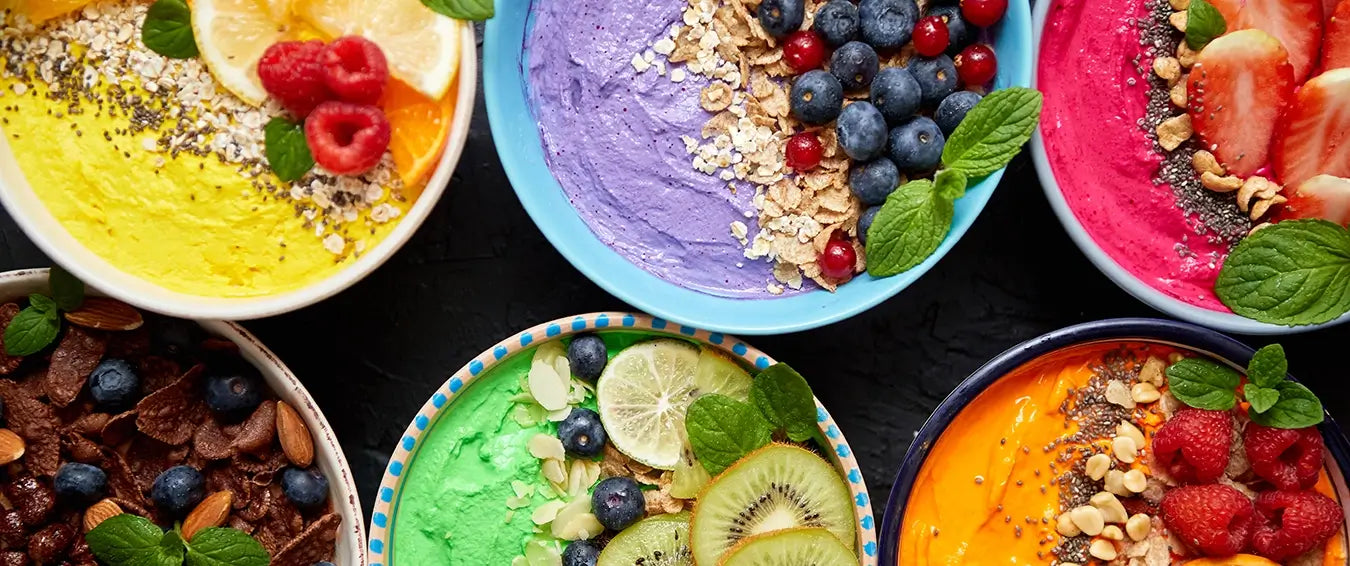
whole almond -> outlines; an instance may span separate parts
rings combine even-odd
[[[191,540],[195,534],[204,529],[218,527],[226,523],[232,508],[233,496],[232,492],[227,490],[214,493],[207,497],[190,512],[182,524],[183,537],[187,540]]]
[[[314,457],[314,444],[308,428],[298,413],[288,404],[283,401],[277,403],[276,423],[278,435],[283,452],[294,465],[303,468],[311,465]]]
[[[118,504],[110,499],[104,499],[89,507],[85,512],[83,520],[83,528],[85,532],[89,532],[104,521],[112,517],[123,514],[123,511]]]
[[[20,459],[25,453],[26,446],[24,440],[11,430],[7,429],[0,429],[0,465],[10,464]]]
[[[65,313],[65,317],[69,322],[84,327],[93,329],[119,331],[127,331],[136,329],[142,326],[144,321],[140,312],[131,306],[116,300],[102,297],[87,297],[79,309]]]

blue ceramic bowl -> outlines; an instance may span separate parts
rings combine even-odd
[[[911,489],[929,453],[947,427],[962,409],[994,382],[1029,362],[1065,348],[1094,342],[1128,340],[1159,343],[1190,350],[1244,369],[1256,350],[1226,335],[1196,325],[1159,319],[1127,318],[1090,322],[1058,330],[1015,346],[981,367],[959,385],[942,403],[921,429],[905,456],[890,495],[880,533],[880,564],[896,565],[902,523]],[[1329,467],[1330,475],[1342,501],[1350,501],[1345,475],[1350,474],[1350,443],[1339,426],[1328,415],[1321,428],[1330,457],[1337,464]]]
[[[1002,176],[1001,170],[971,188],[955,207],[953,229],[932,257],[904,274],[880,279],[863,274],[834,293],[810,292],[780,298],[738,299],[709,295],[672,284],[636,266],[601,242],[578,215],[547,166],[535,120],[528,101],[523,47],[527,30],[531,24],[531,0],[499,0],[495,17],[487,23],[483,49],[485,98],[493,135],[504,168],[523,205],[548,240],[579,270],[604,289],[637,308],[671,320],[715,331],[754,335],[793,332],[817,327],[851,317],[897,294],[924,274],[956,244],[984,207]],[[1013,0],[1006,17],[993,31],[1000,64],[995,87],[1029,85],[1032,71],[1031,19],[1028,0]]]

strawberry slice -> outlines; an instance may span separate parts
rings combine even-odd
[[[1282,110],[1293,97],[1294,84],[1293,73],[1286,51],[1279,41],[1264,31],[1249,29],[1227,34],[1216,39],[1202,50],[1190,75],[1188,89],[1190,103],[1188,109],[1195,131],[1231,173],[1240,177],[1249,177],[1266,164],[1273,135]]]
[[[1326,24],[1326,31],[1322,48],[1322,54],[1321,69],[1328,70],[1339,68],[1350,67],[1350,0],[1342,0],[1330,14]]]
[[[1328,71],[1303,84],[1286,111],[1272,149],[1274,167],[1280,181],[1286,186],[1296,187],[1320,173],[1350,179],[1350,67]]]
[[[1237,17],[1236,26],[1223,7],[1219,9],[1229,23],[1228,30],[1257,29],[1265,31],[1280,40],[1289,53],[1289,59],[1294,68],[1294,77],[1297,82],[1302,82],[1310,76],[1317,63],[1323,37],[1324,11],[1323,0],[1246,0]]]
[[[1323,12],[1325,17],[1329,20],[1333,15],[1335,11],[1338,6],[1338,0],[1323,0]],[[1345,2],[1341,2],[1342,5]]]
[[[1231,32],[1241,29],[1239,19],[1241,10],[1246,3],[1246,0],[1210,0],[1210,4],[1216,8],[1224,18],[1227,27],[1227,31]]]
[[[1327,175],[1317,175],[1300,184],[1292,193],[1287,195],[1288,201],[1285,205],[1282,217],[1293,218],[1320,218],[1343,225],[1350,225],[1350,179]]]

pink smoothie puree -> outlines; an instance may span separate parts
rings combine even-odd
[[[1053,0],[1040,46],[1037,86],[1046,96],[1041,128],[1047,159],[1070,209],[1095,243],[1117,264],[1154,288],[1187,303],[1212,310],[1227,311],[1211,290],[1228,244],[1216,243],[1197,233],[1193,222],[1178,206],[1169,186],[1152,182],[1162,157],[1150,151],[1152,143],[1137,123],[1146,113],[1148,85],[1137,65],[1140,58],[1148,69],[1136,20],[1148,14],[1142,0]]]

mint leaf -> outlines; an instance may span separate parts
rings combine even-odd
[[[1253,383],[1250,383],[1244,387],[1244,394],[1246,399],[1250,405],[1251,411],[1257,413],[1265,413],[1276,404],[1280,397],[1280,393],[1277,389],[1262,387]]]
[[[1324,323],[1335,319],[1350,310],[1350,232],[1341,226],[1324,220],[1286,220],[1262,229],[1242,240],[1226,259],[1215,282],[1215,292],[1219,299],[1237,314],[1262,322],[1292,326]]]
[[[142,29],[142,42],[151,50],[165,57],[176,59],[188,59],[199,55],[191,23],[190,8],[184,0],[157,0],[148,10]]]
[[[49,271],[49,286],[56,305],[63,311],[75,311],[82,305],[85,294],[85,284],[63,268],[54,265]]]
[[[920,179],[902,185],[887,198],[869,230],[866,247],[868,271],[872,276],[883,277],[899,274],[916,266],[934,253],[950,230],[953,213],[953,202],[937,194],[931,181]]]
[[[947,168],[963,172],[969,179],[977,179],[991,174],[1005,166],[1017,155],[1021,148],[1030,138],[1038,123],[1043,103],[1042,94],[1036,90],[1020,87],[1010,87],[991,93],[975,105],[947,140],[942,155],[942,161]]]
[[[811,439],[817,431],[816,420],[816,407],[812,391],[805,379],[797,372],[785,363],[778,363],[766,369],[754,378],[750,393],[750,402],[756,407],[767,422],[780,430],[785,430],[789,439],[796,442],[801,442]]]
[[[293,182],[300,179],[316,165],[307,141],[303,125],[280,117],[274,117],[264,128],[265,153],[268,163],[278,178],[284,182]]]
[[[107,519],[86,534],[86,539],[92,553],[103,563],[113,566],[180,566],[183,561],[183,544],[176,531],[165,532],[147,519],[129,514],[122,514]]]
[[[56,309],[45,310],[30,306],[20,311],[4,330],[3,341],[6,353],[12,356],[27,356],[41,351],[55,340],[60,328],[60,324]]]
[[[452,18],[471,21],[483,21],[494,17],[494,6],[492,0],[422,0],[423,4],[433,11]]]
[[[946,169],[937,173],[934,180],[935,190],[939,197],[954,201],[964,196],[968,183],[968,179],[966,175],[959,170]]]
[[[29,307],[43,313],[53,313],[58,310],[57,303],[51,298],[41,294],[30,294],[29,299],[30,303]]]
[[[717,475],[752,451],[769,443],[771,432],[768,425],[754,408],[747,404],[719,394],[709,394],[696,399],[689,407],[686,418],[686,430],[695,456],[710,474]]]
[[[1223,16],[1212,4],[1205,0],[1192,0],[1187,10],[1185,38],[1187,44],[1193,51],[1200,51],[1212,40],[1226,33],[1227,25]]]
[[[1291,381],[1284,381],[1277,386],[1279,400],[1265,412],[1249,412],[1249,416],[1253,422],[1273,428],[1294,429],[1310,427],[1320,424],[1324,418],[1323,406],[1318,398],[1307,388],[1301,384]]]
[[[255,539],[243,532],[232,528],[209,528],[197,532],[188,545],[186,565],[191,566],[267,566],[271,560],[269,554]]]
[[[1174,363],[1165,370],[1170,390],[1177,399],[1194,408],[1210,410],[1231,410],[1236,404],[1237,399],[1236,392],[1242,376],[1233,369],[1215,362],[1198,358],[1187,358]]]
[[[1247,372],[1248,380],[1263,388],[1269,388],[1274,387],[1286,379],[1288,372],[1288,365],[1285,353],[1280,344],[1270,344],[1255,352],[1248,365]]]

